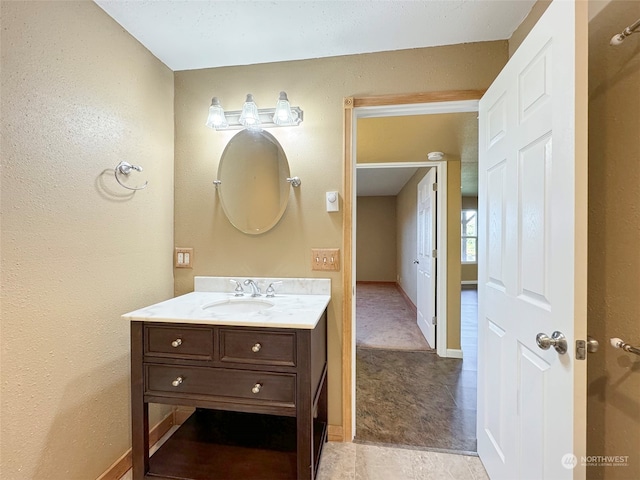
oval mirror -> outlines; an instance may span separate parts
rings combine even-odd
[[[273,228],[284,214],[290,193],[290,186],[286,179],[290,176],[289,166],[283,149],[275,137],[266,131],[245,129],[236,134],[226,146],[220,161],[218,171],[218,179],[221,183],[218,187],[222,207],[227,217],[234,227],[247,234],[261,234]]]

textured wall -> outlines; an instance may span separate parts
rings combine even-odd
[[[599,11],[589,23],[589,208],[588,333],[600,341],[601,349],[588,357],[588,455],[614,455],[629,456],[629,465],[625,467],[588,467],[587,478],[615,480],[640,478],[640,357],[612,348],[609,344],[610,337],[620,337],[636,345],[640,344],[640,167],[640,35],[636,34],[626,39],[622,45],[615,47],[609,45],[610,38],[640,17],[640,1],[590,2],[590,16]]]
[[[1,355],[2,415],[0,477],[7,480],[34,479],[87,480],[98,476],[130,447],[129,396],[129,326],[118,316],[125,312],[172,296],[173,182],[173,74],[92,2],[75,2],[2,2],[1,11],[1,126],[2,130],[1,255]],[[149,188],[132,196],[114,182],[113,168],[121,159],[144,165],[145,171],[132,177],[132,183],[149,179]],[[152,424],[164,412],[155,409]]]
[[[396,282],[396,196],[381,196],[379,197],[358,197],[357,202],[356,267],[357,281],[373,281]]]
[[[349,96],[463,89],[482,89],[488,86],[507,60],[507,41],[493,42],[257,65],[176,72],[175,77],[176,152],[175,235],[177,245],[195,248],[193,270],[176,271],[176,294],[193,290],[193,275],[328,277],[332,279],[332,301],[328,310],[329,362],[329,415],[331,424],[341,424],[341,361],[343,285],[342,272],[327,274],[311,271],[310,252],[311,247],[342,247],[342,212],[328,214],[325,209],[325,191],[339,190],[342,195],[343,172],[343,97]],[[279,224],[270,232],[257,236],[245,235],[234,229],[225,218],[211,182],[216,176],[220,155],[234,132],[214,132],[203,125],[212,95],[219,96],[225,108],[231,110],[240,108],[247,93],[253,93],[260,107],[272,106],[280,90],[286,90],[293,105],[301,105],[306,115],[300,127],[273,129],[273,133],[282,145],[288,157],[292,174],[302,177],[302,187],[291,192],[289,207]]]
[[[509,57],[511,57],[543,14],[551,2],[551,0],[537,0],[529,13],[514,32],[509,40]]]

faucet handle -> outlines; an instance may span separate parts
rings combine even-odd
[[[236,284],[236,287],[234,291],[236,297],[242,296],[244,295],[244,291],[241,282],[238,281],[233,279],[230,279],[230,283],[231,282]]]
[[[267,297],[271,298],[275,296],[275,290],[274,286],[282,284],[282,281],[278,281],[274,282],[271,282],[267,288],[266,291],[266,297]]]

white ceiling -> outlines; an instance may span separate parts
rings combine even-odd
[[[298,1],[144,0],[93,0],[173,71],[305,59],[494,40],[508,39],[530,10],[536,0],[440,0],[324,1],[312,0]]]
[[[407,182],[417,171],[417,167],[364,168],[359,165],[356,169],[356,184],[357,196],[396,196],[402,189]]]

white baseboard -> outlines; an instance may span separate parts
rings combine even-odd
[[[477,285],[477,280],[462,280],[461,283],[463,285]]]
[[[463,357],[463,351],[460,349],[447,349],[446,353],[446,357],[449,358],[457,358],[462,359]]]

